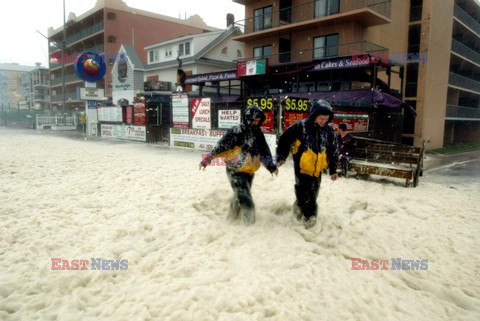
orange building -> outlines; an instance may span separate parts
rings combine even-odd
[[[83,110],[85,102],[77,100],[76,87],[84,87],[84,82],[77,78],[73,69],[74,54],[89,50],[104,54],[107,67],[105,79],[97,84],[97,87],[105,89],[105,95],[111,97],[112,86],[111,71],[121,44],[130,44],[139,55],[142,63],[147,64],[147,54],[144,48],[148,45],[189,34],[193,34],[217,30],[217,28],[207,26],[199,16],[195,15],[185,20],[175,18],[129,7],[121,0],[97,0],[96,6],[77,17],[71,13],[66,24],[66,49],[63,58],[65,63],[66,111],[73,111],[77,108]],[[49,70],[52,110],[62,110],[63,106],[62,85],[62,59],[60,55],[63,38],[63,26],[56,29],[50,28],[48,33],[50,58],[57,57],[58,59],[51,59]]]
[[[380,80],[387,81],[390,89],[417,111],[416,117],[411,113],[404,113],[402,143],[420,145],[422,140],[429,140],[428,150],[457,142],[480,140],[480,3],[476,0],[412,0],[402,1],[380,0],[317,0],[313,1],[299,0],[232,0],[245,6],[245,20],[235,23],[243,26],[244,34],[233,39],[245,42],[245,58],[269,58],[270,63],[275,65],[321,61],[327,58],[352,56],[359,52],[379,55],[402,67],[394,76],[391,69],[378,76]],[[367,86],[375,87],[375,82],[350,82],[344,86],[341,81],[320,85],[318,79],[310,79],[309,91],[334,90],[336,86],[343,90],[353,90]],[[349,76],[342,73],[341,77]]]

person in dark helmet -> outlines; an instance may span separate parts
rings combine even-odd
[[[278,171],[277,166],[273,159],[263,133],[260,128],[266,117],[262,110],[257,106],[248,106],[245,111],[242,124],[230,128],[222,138],[218,142],[211,152],[204,156],[199,166],[200,169],[203,169],[211,163],[214,157],[222,157],[226,166],[227,175],[234,192],[228,215],[229,219],[235,219],[242,215],[245,225],[252,225],[255,221],[255,208],[251,193],[251,187],[255,172],[260,168],[262,163],[269,172],[278,176]]]
[[[337,162],[337,145],[335,133],[330,123],[334,117],[332,109],[329,103],[323,100],[314,101],[308,117],[295,123],[286,130],[280,137],[277,148],[277,157],[278,165],[281,166],[286,160],[291,150],[293,155],[295,179],[295,188],[296,200],[293,206],[294,213],[299,220],[303,220],[305,228],[313,227],[316,223],[317,219],[317,198],[321,182],[321,174],[327,167],[334,182],[338,176],[336,172]]]
[[[348,170],[350,160],[354,155],[357,144],[356,140],[347,130],[347,125],[344,123],[340,123],[338,129],[338,134],[337,138],[338,146],[338,159],[342,165],[342,175],[346,177]]]

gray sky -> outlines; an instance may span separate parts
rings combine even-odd
[[[34,66],[35,62],[41,62],[43,66],[48,66],[48,57],[47,40],[35,31],[38,30],[46,36],[49,27],[59,28],[63,23],[63,0],[1,0],[0,5],[0,63],[9,63],[14,62],[24,65]],[[178,18],[180,13],[182,18],[187,14],[187,18],[192,15],[197,14],[210,26],[221,28],[226,28],[226,13],[234,13],[236,21],[244,19],[244,6],[229,0],[148,0],[123,0],[130,7],[136,8]],[[94,6],[97,0],[65,0],[67,19],[69,13],[73,12],[78,16]]]

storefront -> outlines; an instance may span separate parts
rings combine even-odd
[[[188,127],[183,128],[214,130],[233,125],[242,117],[243,110],[247,105],[254,104],[263,109],[267,117],[262,129],[265,133],[275,135],[279,134],[296,121],[307,116],[313,99],[324,99],[332,105],[335,113],[334,124],[346,123],[348,128],[358,136],[401,143],[404,113],[416,113],[413,109],[397,97],[402,97],[401,91],[390,89],[392,75],[397,75],[400,83],[398,87],[403,88],[403,82],[400,77],[403,73],[403,67],[368,55],[357,57],[338,57],[309,62],[268,66],[268,61],[262,65],[258,60],[248,66],[245,62],[235,70],[228,70],[222,73],[195,75],[186,78],[186,83],[199,85],[201,94],[204,88],[216,88],[216,93],[228,93],[232,91],[231,84],[236,82],[236,89],[240,88],[240,95],[235,96],[221,95],[206,97],[189,98],[183,105],[183,123],[186,124],[188,115]],[[210,99],[209,121],[203,113],[196,117],[194,99]],[[199,116],[200,122],[191,120]]]

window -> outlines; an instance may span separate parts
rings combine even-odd
[[[107,19],[110,20],[115,20],[116,18],[116,14],[112,12],[108,12],[110,13],[107,13]]]
[[[172,56],[172,51],[171,47],[166,47],[165,50],[165,57],[167,58]]]
[[[403,134],[414,134],[415,128],[415,117],[413,113],[411,112],[406,112],[404,113],[403,130]],[[416,104],[417,102],[413,100],[406,101],[406,103],[407,103],[416,110]]]
[[[187,43],[183,43],[179,44],[178,50],[178,54],[179,56],[190,55],[190,42],[185,42]]]
[[[268,46],[256,47],[253,50],[253,54],[254,58],[258,59],[261,58],[272,58],[272,46],[270,45],[266,45]]]
[[[182,43],[183,44],[179,44],[178,51],[178,56],[183,56],[184,54],[184,44]]]
[[[149,52],[149,62],[151,63],[158,62],[159,60],[159,50],[152,50],[150,51]]]
[[[254,31],[264,30],[265,29],[272,28],[272,6],[271,6],[263,8],[259,9],[258,9],[254,11]]]
[[[107,42],[108,41],[110,43],[116,43],[116,37],[114,36],[108,36]]]
[[[315,16],[313,17],[318,18],[323,17],[334,14],[339,13],[339,0],[315,0],[315,8],[314,12]]]
[[[411,53],[419,53],[420,49],[421,35],[421,24],[414,24],[416,25],[411,25],[409,28],[408,41],[408,52]]]
[[[240,49],[237,49],[237,58],[242,58],[243,56],[243,55]]]
[[[417,95],[418,74],[419,72],[419,64],[417,63],[409,63],[408,65],[407,63],[406,74],[405,95],[407,97],[416,97]]]
[[[221,54],[227,55],[228,53],[228,48],[226,47],[224,47],[221,52]]]
[[[326,57],[337,56],[338,54],[338,34],[333,34],[335,35],[330,35],[318,37],[314,37],[314,48],[313,59],[318,59]]]
[[[417,21],[421,20],[422,16],[422,14],[423,0],[410,0],[410,22]]]

